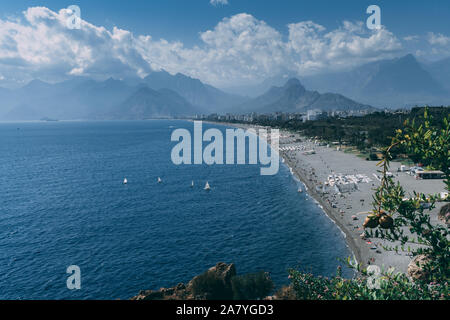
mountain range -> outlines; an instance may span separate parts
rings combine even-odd
[[[230,106],[242,103],[246,98],[236,95],[226,93],[218,89],[203,83],[199,80],[191,78],[181,74],[172,75],[164,71],[150,73],[146,78],[137,80],[116,80],[111,78],[105,81],[95,81],[91,79],[82,77],[54,84],[47,83],[40,80],[34,80],[23,87],[15,90],[0,88],[0,120],[38,120],[43,118],[58,119],[141,119],[159,117],[189,116],[199,113],[207,113],[220,112]]]
[[[179,73],[172,75],[163,70],[164,71],[154,72],[150,73],[143,81],[147,86],[155,90],[164,89],[170,89],[176,92],[186,99],[191,105],[197,106],[206,111],[216,112],[220,113],[225,111],[232,106],[242,103],[246,99],[241,96],[226,93],[214,87],[204,83],[197,79],[195,79]]]
[[[282,87],[274,86],[262,95],[246,102],[236,108],[236,113],[250,112],[265,113],[280,112],[305,112],[312,109],[324,111],[343,110],[362,110],[373,109],[371,106],[362,104],[354,101],[342,95],[334,93],[327,93],[321,94],[316,91],[307,91],[297,78],[290,78]]]
[[[436,62],[427,64],[425,65],[425,69],[429,71],[438,82],[441,83],[447,92],[450,92],[450,57]]]
[[[150,118],[156,118],[175,117],[191,115],[199,112],[201,109],[192,105],[184,98],[174,91],[166,88],[157,90],[152,89],[146,86],[142,86],[122,103],[99,117],[103,119],[117,119],[136,120]]]
[[[164,71],[150,73],[145,79],[133,80],[116,80],[111,78],[105,81],[95,81],[91,79],[82,77],[55,84],[51,84],[35,79],[23,87],[15,90],[0,89],[0,120],[79,119],[136,119],[159,118],[190,116],[197,114],[224,113],[228,112],[241,113],[257,112],[266,113],[278,111],[293,112],[303,112],[309,109],[331,110],[336,109],[363,109],[368,107],[338,94],[321,94],[316,91],[308,91],[303,87],[298,79],[293,78],[280,87],[273,87],[259,97],[254,99],[224,92],[200,81],[181,74],[172,75]]]
[[[229,93],[195,79],[179,73],[174,75],[164,71],[153,72],[143,79],[116,80],[111,78],[104,81],[97,81],[84,77],[75,77],[70,80],[52,84],[35,79],[19,89],[0,88],[0,120],[79,119],[140,119],[160,117],[190,116],[195,114],[228,113],[246,113],[253,112],[264,113],[280,111],[289,112],[304,112],[309,109],[330,110],[360,110],[374,107],[395,108],[426,104],[433,105],[450,104],[450,58],[431,63],[419,62],[412,54],[403,57],[370,63],[347,71],[304,77],[297,76],[291,72],[271,77],[256,85],[230,89],[234,93]]]
[[[376,107],[397,108],[410,107],[416,105],[438,105],[450,103],[450,75],[445,71],[450,71],[450,59],[444,60],[430,64],[421,64],[413,55],[409,54],[402,57],[389,60],[384,60],[367,64],[356,68],[350,71],[319,75],[300,78],[307,86],[319,90],[333,90],[349,97]]]
[[[246,94],[252,97],[263,95],[271,86],[282,86],[288,78],[297,77],[308,88],[322,92],[337,92],[356,101],[377,107],[386,108],[400,108],[426,104],[435,105],[450,104],[450,57],[433,63],[419,62],[413,55],[409,54],[402,57],[369,63],[347,71],[327,73],[311,76],[303,76],[290,71],[279,74],[266,79],[259,84],[253,85],[227,88],[229,91],[239,94]]]

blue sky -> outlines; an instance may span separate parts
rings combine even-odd
[[[212,28],[222,19],[243,12],[251,14],[257,18],[263,20],[280,31],[287,32],[286,28],[287,24],[305,20],[311,20],[328,28],[335,28],[344,20],[363,20],[367,18],[366,9],[370,4],[378,4],[382,10],[382,24],[399,36],[407,36],[411,34],[423,34],[431,31],[450,34],[450,3],[446,0],[419,1],[415,0],[406,1],[396,0],[381,1],[367,0],[277,0],[229,0],[227,5],[212,6],[208,0],[92,0],[77,1],[73,0],[50,0],[46,1],[34,0],[16,0],[12,1],[3,1],[0,5],[1,17],[12,15],[20,16],[21,12],[32,6],[45,6],[56,11],[74,4],[78,5],[82,10],[83,19],[110,28],[117,26],[134,32],[138,34],[149,34],[170,40],[180,40],[190,45],[199,43],[198,32]]]
[[[6,26],[0,32],[0,39],[9,50],[0,50],[0,83],[11,81],[25,81],[37,77],[55,81],[73,75],[128,77],[134,74],[142,76],[154,69],[163,68],[173,73],[182,72],[220,86],[242,82],[252,82],[275,73],[293,71],[303,74],[317,73],[329,70],[350,68],[363,63],[412,53],[422,60],[438,60],[450,55],[450,6],[448,1],[398,1],[334,0],[326,1],[278,0],[228,0],[228,4],[214,6],[207,0],[131,0],[127,1],[113,0],[62,0],[32,1],[16,0],[0,2],[0,21]],[[81,8],[82,18],[87,24],[81,31],[65,30],[51,22],[56,18],[63,22],[61,10],[74,3]],[[378,34],[365,30],[366,8],[372,4],[380,5],[383,30]],[[28,9],[37,6],[46,7],[46,13]],[[109,34],[100,34],[94,27],[104,27]],[[129,33],[126,37],[115,29]],[[63,40],[70,44],[63,46]],[[58,51],[58,56],[51,55]]]

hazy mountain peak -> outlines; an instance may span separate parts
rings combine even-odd
[[[286,82],[285,87],[297,86],[301,86],[303,87],[299,79],[295,78],[291,78]]]
[[[172,90],[188,101],[191,105],[201,107],[207,112],[220,112],[229,111],[231,107],[235,106],[245,101],[245,98],[228,94],[218,89],[206,84],[199,80],[180,73],[172,75],[163,70],[158,72],[153,72],[144,78],[144,83],[151,88],[157,90],[165,88]]]
[[[417,63],[417,60],[415,56],[413,54],[409,53],[410,54],[406,54],[405,56],[399,58],[399,60],[403,60],[416,61]]]
[[[437,81],[444,86],[449,94],[450,92],[450,57],[448,57],[441,60],[431,63],[427,66],[427,69]]]
[[[189,102],[174,91],[169,89],[163,89],[155,90],[146,86],[140,86],[138,90],[116,108],[110,115],[112,118],[129,119],[140,119],[178,116],[183,115],[190,115],[191,113],[196,111],[196,108],[189,104]]]
[[[416,57],[412,54],[408,54],[406,55],[401,57],[393,60],[390,62],[393,64],[401,65],[405,67],[420,67],[420,63],[417,61]]]
[[[156,92],[156,91],[152,89],[145,85],[143,85],[139,87],[138,88],[134,94],[134,95],[139,94],[152,94]]]
[[[302,95],[306,92],[305,88],[297,78],[292,78],[288,80],[283,88],[286,92],[286,94],[290,96],[292,98],[290,99],[294,99],[298,96]]]
[[[314,109],[325,111],[334,110],[356,110],[371,109],[372,107],[358,103],[340,94],[329,93],[321,94],[316,91],[308,91],[297,78],[292,78],[287,81],[283,87],[273,87],[263,95],[249,101],[241,106],[241,112],[249,112],[268,113],[281,111],[282,112],[303,112]]]
[[[401,57],[368,63],[349,71],[305,77],[301,79],[309,87],[322,91],[338,92],[362,102],[379,107],[392,108],[426,104],[433,105],[446,104],[450,102],[450,60],[444,60],[426,65],[420,63],[413,54],[408,54]]]
[[[384,96],[389,94],[398,96],[399,94],[406,95],[415,95],[420,94],[424,97],[427,95],[434,94],[438,95],[443,93],[444,91],[441,85],[426,71],[424,69],[412,54],[407,55],[396,59],[386,61],[380,64],[376,72],[371,75],[370,80],[363,89],[362,94]]]

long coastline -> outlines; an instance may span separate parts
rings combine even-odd
[[[362,253],[360,245],[359,247],[350,230],[345,226],[343,222],[338,219],[338,214],[315,190],[316,186],[309,179],[307,172],[303,169],[299,167],[292,161],[288,155],[283,152],[278,151],[280,157],[285,165],[289,168],[291,172],[299,181],[305,185],[307,189],[305,192],[318,203],[326,216],[333,221],[343,234],[347,245],[350,250],[354,260],[358,263],[360,263],[364,266]],[[248,129],[250,126],[244,124],[224,122],[202,121],[205,123],[227,126],[242,129]]]
[[[400,242],[389,242],[385,240],[374,238],[369,239],[364,236],[364,229],[362,225],[368,213],[373,209],[372,205],[374,189],[379,185],[379,172],[375,162],[362,159],[353,154],[325,146],[319,146],[306,137],[301,136],[297,133],[284,130],[280,130],[280,148],[279,152],[280,157],[291,170],[292,174],[308,188],[307,192],[320,206],[325,215],[329,217],[344,234],[346,243],[352,253],[354,258],[363,268],[369,265],[376,265],[382,268],[394,267],[396,271],[405,273],[412,258],[410,250],[418,246],[412,242],[407,244],[408,249],[392,250],[388,248],[402,247]],[[355,175],[363,174],[366,178],[366,182],[358,184],[357,189],[341,194],[326,194],[318,192],[316,188],[322,186],[324,181],[332,174]],[[435,194],[444,191],[444,185],[442,181],[423,180],[417,180],[412,176],[404,172],[397,172],[394,176],[412,196],[414,191],[422,193],[431,193]],[[249,124],[205,121],[207,123],[245,129],[260,127]],[[441,223],[437,217],[438,207],[430,212],[432,223]],[[316,151],[312,154],[306,154],[298,149],[299,145]],[[401,163],[392,163],[390,168],[394,172],[400,171]],[[290,147],[287,151],[286,147]]]
[[[318,203],[323,211],[337,226],[345,236],[345,240],[356,262],[361,263],[362,261],[362,257],[360,248],[354,239],[352,234],[338,218],[337,213],[333,209],[315,190],[316,186],[310,181],[308,175],[305,170],[297,167],[287,156],[280,152],[280,156],[284,159],[285,163],[291,170],[291,171],[307,188],[306,193],[311,197]]]

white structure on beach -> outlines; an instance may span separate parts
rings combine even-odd
[[[334,189],[338,193],[344,193],[353,191],[358,190],[358,183],[369,183],[373,180],[363,174],[350,175],[334,174],[333,175],[329,175],[327,180],[324,184]]]

